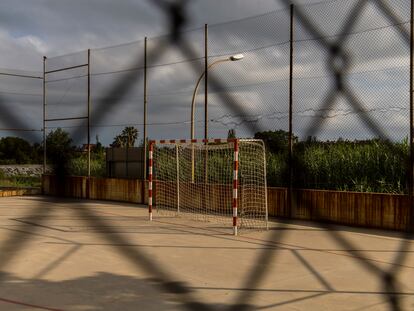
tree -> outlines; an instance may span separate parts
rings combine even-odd
[[[133,147],[135,144],[136,139],[137,141],[138,135],[138,130],[134,127],[125,127],[121,134],[124,136],[126,141],[127,147]]]
[[[32,163],[39,164],[43,162],[43,144],[37,143],[37,142],[32,145],[33,153],[33,158]]]
[[[124,137],[123,139],[122,135],[116,135],[111,145],[111,147],[118,148],[124,148],[125,146]]]
[[[286,131],[281,130],[277,130],[275,131],[269,131],[259,132],[255,133],[254,138],[261,139],[265,142],[267,150],[271,152],[276,153],[288,151],[289,133]],[[297,143],[298,141],[298,137],[293,135],[293,143]]]
[[[25,140],[21,138],[15,137],[5,137],[0,139],[0,162],[6,164],[27,164],[36,162],[34,150],[30,143]]]
[[[115,136],[113,143],[110,145],[113,147],[122,147],[120,148],[129,147],[134,147],[135,143],[138,137],[139,132],[138,131],[135,127],[125,127],[123,130],[119,135]]]
[[[69,159],[73,156],[74,150],[73,141],[68,133],[60,128],[59,128],[54,131],[52,131],[47,135],[46,142],[47,155],[49,160],[53,163],[61,163],[61,162]]]
[[[229,129],[228,132],[227,138],[230,139],[235,139],[236,137],[236,130],[234,129]]]
[[[94,149],[93,150],[94,153],[97,154],[104,154],[105,150],[105,149],[102,144],[99,140],[99,136],[97,134],[96,137],[96,145]]]

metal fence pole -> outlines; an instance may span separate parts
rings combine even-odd
[[[205,100],[205,123],[204,134],[205,144],[207,147],[208,141],[207,143],[208,135],[208,24],[205,24],[204,31],[204,51],[205,53],[204,72]],[[204,157],[204,183],[205,183],[204,187],[203,204],[204,210],[207,216],[207,201],[206,197],[207,197],[208,173],[208,150],[209,149],[205,148]]]
[[[205,24],[204,33],[204,50],[205,54],[204,75],[205,97],[205,130],[204,137],[207,141],[208,137],[208,24]]]
[[[144,125],[143,134],[144,142],[143,163],[143,180],[146,180],[147,176],[147,37],[145,37],[144,44],[144,122],[143,120]]]
[[[91,172],[91,164],[90,166],[91,159],[91,155],[90,136],[90,107],[91,101],[90,82],[91,78],[90,69],[90,49],[88,49],[88,64],[87,68],[88,72],[87,73],[88,78],[87,85],[88,83],[87,90],[87,134],[88,154],[88,165],[87,163],[88,169],[88,178],[90,178]]]
[[[414,96],[413,92],[414,80],[414,74],[413,70],[414,62],[414,54],[413,56],[414,48],[414,0],[411,0],[410,30],[410,90],[409,88],[410,94],[410,138],[409,136],[410,144],[409,171],[408,178],[409,190],[408,188],[410,206],[409,207],[409,218],[408,225],[413,224],[414,220],[414,210],[413,212],[414,204],[414,196],[413,192],[414,182],[414,141],[413,143],[414,135],[414,129],[413,125],[414,121]],[[407,228],[411,231],[414,230],[414,228]]]
[[[46,172],[47,159],[46,142],[46,93],[46,61],[47,57],[43,55],[43,174],[47,173]]]
[[[205,145],[207,145],[208,133],[208,24],[205,24],[204,31],[204,50],[205,54],[204,73],[205,98],[205,124],[204,133]],[[205,152],[204,164],[205,174],[205,183],[207,186],[208,178],[208,151],[206,147]]]
[[[88,171],[87,186],[87,197],[89,200],[90,196],[90,190],[91,164],[91,155],[90,134],[90,115],[91,95],[90,84],[91,80],[90,65],[90,49],[88,49],[88,56],[87,75],[88,79],[87,80],[87,134],[88,158],[87,167]]]
[[[288,181],[288,193],[287,200],[288,210],[290,214],[290,217],[294,217],[295,215],[294,205],[292,204],[293,170],[293,126],[292,122],[293,106],[293,50],[294,16],[294,6],[292,3],[290,6],[290,56],[289,79],[289,117],[288,150],[288,168],[289,172]]]

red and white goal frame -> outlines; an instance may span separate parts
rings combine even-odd
[[[160,145],[164,146],[169,145],[177,145],[175,146],[183,145],[192,146],[196,144],[206,146],[210,144],[216,145],[223,144],[232,145],[233,160],[232,167],[233,172],[232,177],[232,196],[231,200],[232,214],[232,220],[233,234],[238,235],[239,194],[238,192],[239,186],[239,150],[240,142],[263,142],[259,140],[249,139],[244,140],[240,139],[193,139],[188,140],[184,139],[178,140],[173,139],[171,140],[149,140],[149,166],[148,183],[149,181],[148,190],[148,205],[149,219],[151,222],[153,218],[154,198],[154,150],[155,146]],[[263,162],[264,179],[263,183],[264,191],[264,201],[266,213],[265,218],[265,225],[267,229],[267,201],[266,178],[266,171],[265,164]],[[178,172],[177,191],[177,208],[179,213],[179,202],[180,198],[179,185],[179,173]],[[264,146],[263,143],[263,158],[265,163]],[[178,169],[179,163],[177,159],[177,171]],[[194,162],[193,164],[193,175],[194,173]],[[194,158],[194,150],[193,153]]]

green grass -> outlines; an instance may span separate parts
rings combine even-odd
[[[0,178],[0,187],[9,187],[16,188],[29,187],[33,187],[40,188],[41,186],[41,177],[36,177],[18,176],[14,176],[12,177],[8,177]]]
[[[70,175],[77,176],[88,176],[88,165],[87,167],[88,160],[86,154],[78,157],[71,159],[69,163],[69,168],[68,168]],[[93,157],[90,164],[91,166],[91,176],[100,177],[106,177],[106,163],[104,157]]]

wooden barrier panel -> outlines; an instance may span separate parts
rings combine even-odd
[[[293,189],[292,194],[292,204],[295,212],[294,219],[321,221],[347,225],[397,230],[403,231],[408,229],[409,205],[409,195],[404,195],[373,193],[364,193],[336,191],[301,189]],[[45,174],[42,181],[43,193],[47,195],[64,196],[77,198],[118,201],[147,204],[148,200],[148,183],[142,180],[130,179],[98,178],[91,177],[88,184],[88,177],[66,177],[63,184],[58,182],[55,176]],[[268,187],[268,209],[270,217],[290,217],[287,201],[288,197],[286,188],[278,188]],[[209,191],[216,194],[226,190],[221,184],[216,187],[211,186]]]
[[[120,201],[138,203],[144,204],[143,191],[142,187],[144,182],[140,180],[129,179],[99,178],[91,178],[90,183],[90,199]]]
[[[87,177],[83,176],[75,176],[65,177],[63,181],[59,181],[56,176],[50,175],[43,175],[42,182],[43,190],[43,194],[47,195],[71,197],[75,198],[103,200],[120,201],[144,204],[147,199],[145,182],[140,180],[132,179],[97,178],[91,177],[89,181]]]
[[[278,217],[289,217],[289,214],[287,202],[287,189],[285,188],[272,188],[268,187],[267,192],[268,200],[267,198],[268,204],[268,212],[269,216]]]
[[[368,193],[348,192],[301,189],[295,189],[293,192],[294,204],[296,204],[296,213],[295,218],[307,220],[324,221],[347,225],[399,230],[407,230],[409,211],[409,199],[408,195],[383,194],[379,193]],[[269,189],[269,193],[275,190]]]
[[[15,188],[17,189],[0,189],[0,197],[6,197],[19,196],[23,196],[38,195],[41,193],[41,189],[37,188],[19,188],[21,189]]]

